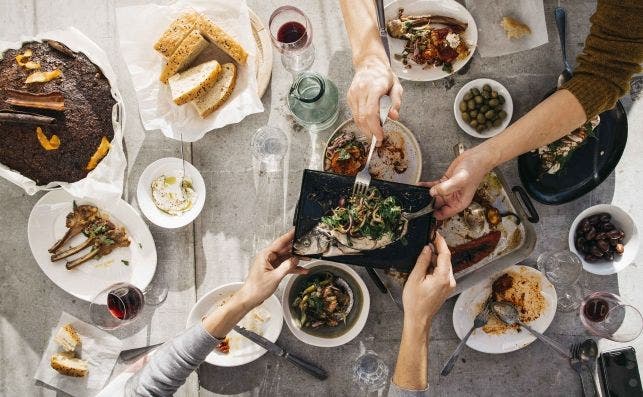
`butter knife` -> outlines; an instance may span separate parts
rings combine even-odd
[[[239,326],[233,326],[235,331],[271,353],[280,357],[285,358],[292,363],[312,375],[321,380],[327,379],[328,375],[326,371],[316,365],[311,363],[288,352],[278,345],[261,336],[256,333]]]

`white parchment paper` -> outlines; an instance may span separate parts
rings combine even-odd
[[[466,0],[466,6],[471,13],[476,22],[479,32],[477,49],[482,57],[493,57],[510,54],[535,48],[548,42],[548,37],[544,12],[543,0]],[[509,39],[500,23],[505,15],[511,17],[527,25],[531,30],[531,34],[519,39]]]
[[[87,177],[76,182],[71,183],[54,181],[46,185],[37,185],[36,182],[5,166],[0,163],[0,176],[23,188],[27,194],[32,195],[41,190],[51,190],[60,186],[74,196],[80,198],[97,198],[114,199],[119,198],[122,194],[126,161],[122,143],[123,135],[122,127],[124,123],[123,102],[117,87],[117,80],[106,53],[95,43],[76,28],[71,27],[64,30],[57,30],[39,34],[33,38],[24,36],[17,42],[0,41],[0,54],[9,49],[20,49],[24,42],[52,39],[61,42],[74,51],[84,53],[93,63],[99,67],[110,83],[112,95],[117,102],[112,110],[112,117],[114,129],[114,135],[109,152],[100,162],[96,168],[88,173]]]
[[[104,387],[112,372],[121,350],[122,342],[112,335],[74,317],[64,311],[59,320],[57,327],[52,330],[52,335],[35,374],[35,379],[49,386],[75,396],[94,396]],[[78,331],[81,338],[80,357],[88,362],[89,371],[87,376],[81,378],[71,377],[60,374],[50,366],[51,356],[62,350],[54,341],[53,337],[60,327],[69,323]]]
[[[239,122],[247,116],[264,110],[258,94],[255,67],[256,49],[252,33],[246,0],[180,0],[166,6],[151,4],[118,8],[116,14],[121,51],[131,76],[138,100],[141,119],[146,130],[161,130],[166,137],[179,139],[181,130],[183,140],[191,142],[201,139],[208,131]],[[153,49],[154,44],[176,17],[190,9],[205,14],[229,34],[239,41],[248,54],[246,65],[239,65],[237,82],[232,94],[222,107],[204,119],[200,117],[192,104],[177,106],[172,101],[169,86],[161,83],[159,78],[165,59]]]

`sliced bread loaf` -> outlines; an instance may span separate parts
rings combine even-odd
[[[222,65],[222,69],[214,86],[208,90],[202,95],[192,101],[198,112],[201,117],[205,118],[221,106],[230,96],[235,86],[237,77],[237,68],[235,64],[231,63]]]
[[[207,17],[205,15],[199,14],[197,24],[199,30],[209,41],[218,47],[241,65],[245,64],[248,54],[241,45],[231,36],[213,22]]]
[[[166,58],[170,58],[172,54],[176,51],[180,44],[191,31],[195,29],[198,17],[197,12],[189,12],[182,15],[175,19],[172,23],[155,44],[154,49]]]
[[[50,364],[52,368],[63,375],[75,377],[83,377],[89,373],[87,362],[81,359],[75,357],[74,352],[63,352],[52,355]]]
[[[188,69],[183,72],[176,74],[169,78],[168,82],[171,90],[174,103],[178,105],[182,105],[197,98],[215,85],[218,76],[221,70],[221,66],[216,60],[212,60]]]
[[[63,349],[68,352],[73,352],[76,348],[81,342],[80,337],[75,328],[70,324],[66,324],[59,329],[54,337],[54,341]]]
[[[170,77],[187,67],[207,46],[208,42],[201,35],[197,30],[192,30],[182,41],[180,45],[167,61],[161,73],[160,79],[162,83],[167,83]]]

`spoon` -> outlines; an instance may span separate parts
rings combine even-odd
[[[568,351],[561,346],[556,342],[548,337],[536,331],[519,320],[519,316],[518,311],[514,305],[508,302],[491,302],[491,309],[499,319],[509,325],[517,324],[527,330],[543,342],[555,350],[564,357],[568,359],[572,357],[571,356]]]
[[[579,357],[582,363],[587,366],[591,375],[594,387],[595,392],[595,396],[601,396],[600,389],[597,383],[595,375],[596,367],[596,361],[598,354],[598,347],[596,342],[592,339],[588,339],[581,343],[579,351]]]
[[[566,48],[566,12],[564,8],[560,7],[556,7],[554,11],[556,24],[559,35],[560,40],[563,59],[564,69],[558,78],[557,87],[560,87],[562,84],[571,79],[572,75],[572,69],[567,59]]]
[[[464,337],[458,345],[444,366],[441,372],[441,376],[446,376],[450,373],[456,362],[461,352],[467,341],[475,329],[480,328],[487,324],[490,312],[490,306],[488,301],[484,307],[482,311],[475,317],[474,322],[472,327]]]

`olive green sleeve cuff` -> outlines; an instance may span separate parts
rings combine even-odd
[[[562,85],[560,89],[565,89],[571,92],[579,101],[585,112],[587,119],[590,119],[599,114],[614,107],[621,94],[621,90],[610,82],[598,77],[583,73],[579,73],[570,80]]]

